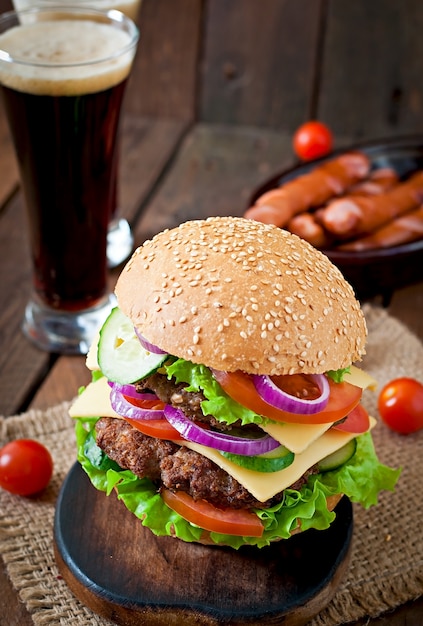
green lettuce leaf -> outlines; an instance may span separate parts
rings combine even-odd
[[[329,370],[326,372],[327,376],[333,380],[335,382],[340,383],[343,381],[345,374],[351,373],[350,372],[351,368],[349,365],[348,367],[339,369],[337,370]]]
[[[204,415],[212,415],[218,420],[227,424],[232,424],[239,420],[243,425],[252,424],[261,424],[263,425],[269,421],[265,418],[246,408],[228,396],[214,378],[209,368],[203,365],[193,363],[182,359],[178,359],[170,365],[165,367],[169,379],[173,377],[177,383],[184,382],[188,384],[187,391],[194,392],[202,391],[204,395],[207,399],[200,404]]]
[[[394,469],[379,463],[375,450],[371,433],[367,432],[357,438],[357,450],[353,457],[336,471],[319,474],[310,478],[311,481],[320,481],[323,488],[328,491],[328,495],[343,493],[347,495],[351,501],[359,503],[366,509],[377,504],[379,492],[383,490],[393,491],[401,473],[401,469]]]
[[[350,461],[336,470],[311,476],[306,484],[300,490],[286,489],[282,502],[268,509],[255,511],[262,521],[264,528],[263,537],[239,537],[217,533],[211,533],[211,539],[217,544],[223,543],[236,549],[246,544],[263,547],[280,538],[288,538],[299,521],[303,530],[311,528],[322,530],[328,528],[335,517],[335,512],[328,511],[326,501],[327,496],[343,493],[354,502],[359,502],[366,508],[377,503],[378,493],[382,490],[393,490],[401,471],[390,468],[378,462],[370,432],[357,437],[357,451]],[[76,422],[76,436],[78,448],[78,460],[88,475],[94,487],[109,494],[114,490],[127,507],[131,511],[156,535],[174,535],[188,542],[200,540],[202,532],[200,528],[186,521],[179,515],[167,507],[150,480],[137,478],[130,471],[117,469],[111,466],[107,469],[100,469],[108,466],[102,455],[92,450],[86,456],[87,446],[97,446],[92,435],[97,418],[78,418]]]

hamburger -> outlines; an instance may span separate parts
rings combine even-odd
[[[193,221],[159,233],[136,250],[118,278],[115,291],[118,305],[105,322],[87,356],[87,365],[92,371],[92,381],[71,405],[70,414],[76,421],[78,459],[96,489],[116,494],[144,525],[158,536],[173,536],[185,541],[230,546],[237,549],[246,544],[262,547],[311,528],[326,530],[336,516],[335,506],[344,496],[367,507],[377,503],[379,490],[394,488],[399,472],[378,462],[370,432],[375,423],[361,403],[364,388],[375,386],[375,381],[355,364],[364,356],[367,331],[363,313],[351,287],[328,258],[302,239],[276,227],[237,217],[217,217]]]

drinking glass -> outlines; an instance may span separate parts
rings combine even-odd
[[[123,96],[138,42],[138,31],[133,21],[119,11],[107,12],[64,5],[60,7],[36,7],[18,12],[9,12],[0,16],[0,87],[16,153],[27,210],[33,270],[33,291],[25,310],[23,329],[27,337],[44,350],[63,353],[86,353],[97,330],[115,303],[107,284],[107,248],[108,226],[115,208],[117,179],[118,131]]]
[[[107,254],[108,266],[112,268],[117,266],[127,259],[133,250],[134,240],[130,226],[127,220],[119,215],[118,200],[118,185],[116,185],[116,191],[115,204],[108,227]],[[60,0],[27,0],[13,0],[13,4],[16,11],[19,11],[36,6],[50,6],[58,5],[63,6],[68,5],[92,8],[99,10],[106,11],[114,9],[122,12],[135,22],[141,5],[142,0]]]

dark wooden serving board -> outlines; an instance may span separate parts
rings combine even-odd
[[[290,626],[302,626],[330,601],[347,567],[353,526],[352,506],[348,499],[343,498],[336,509],[337,517],[331,528],[325,531],[309,531],[263,549],[244,547],[239,550],[190,544],[169,537],[157,538],[137,520],[114,495],[108,497],[94,488],[79,464],[74,464],[64,483],[57,504],[54,526],[54,540],[56,559],[61,574],[74,594],[86,605],[97,613],[123,625],[193,624],[200,625],[231,624],[282,624]]]

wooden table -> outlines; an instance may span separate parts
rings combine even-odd
[[[395,79],[385,73],[395,65],[388,45],[396,28],[405,32],[400,6],[417,11],[416,23],[423,15],[420,3],[387,1],[380,16],[365,2],[349,3],[266,0],[266,17],[252,0],[242,1],[242,17],[235,13],[240,1],[231,4],[219,0],[206,4],[196,0],[145,0],[140,19],[142,32],[140,49],[128,91],[122,130],[121,213],[131,221],[137,244],[165,227],[171,227],[186,219],[225,214],[241,215],[254,187],[292,163],[291,138],[293,129],[308,116],[319,116],[329,121],[336,133],[338,147],[360,139],[423,131],[422,85],[412,83],[414,61],[396,65]],[[89,381],[83,357],[67,357],[40,352],[23,337],[20,326],[31,282],[31,273],[24,207],[13,150],[3,112],[0,107],[0,414],[7,416],[32,408],[45,408],[74,397],[79,386]],[[371,113],[363,116],[354,104],[359,96],[341,90],[330,49],[337,46],[337,58],[347,72],[351,67],[349,44],[358,32],[364,18],[380,28],[381,18],[388,20],[373,54],[386,54],[384,69],[373,75],[374,88],[366,94]],[[388,310],[423,340],[423,283],[403,288],[394,294]],[[0,559],[1,624],[25,626],[33,623],[10,584]],[[423,625],[423,598],[379,619],[359,621],[363,625],[394,626]],[[305,42],[301,51],[288,44],[290,31],[300,29]],[[421,60],[423,44],[416,25],[416,34],[407,44]],[[372,83],[362,54],[357,57],[363,72],[364,88]],[[263,76],[270,68],[279,81]],[[386,98],[381,93],[388,83],[391,90]],[[111,288],[119,270],[110,273]],[[394,89],[395,81],[403,79],[403,87]],[[7,8],[8,0],[0,0],[0,9]],[[331,95],[340,94],[337,108]],[[276,23],[280,33],[273,33],[271,25]],[[340,25],[342,13],[339,4],[343,4],[344,20]],[[251,83],[257,96],[251,99]],[[256,53],[253,58],[249,49],[254,45]],[[364,43],[369,46],[370,39],[364,35]],[[316,58],[322,65],[318,72]]]

